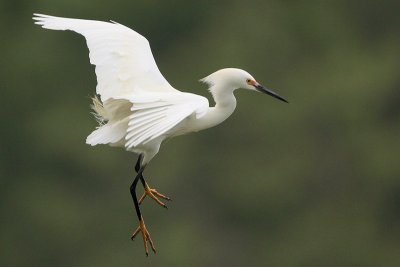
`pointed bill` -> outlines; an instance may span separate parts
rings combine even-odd
[[[265,93],[284,102],[289,103],[287,100],[271,90],[259,84],[256,84],[255,87],[257,90],[263,93]]]

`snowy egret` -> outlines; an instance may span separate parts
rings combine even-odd
[[[281,100],[287,102],[284,98],[259,84],[249,73],[241,69],[229,68],[219,70],[200,80],[207,84],[215,102],[215,107],[210,107],[207,98],[197,95],[179,91],[172,87],[160,72],[153,57],[148,40],[133,30],[114,21],[108,22],[57,17],[40,14],[34,14],[35,23],[47,29],[58,30],[69,30],[77,32],[86,38],[91,64],[95,65],[97,80],[96,92],[100,97],[94,96],[92,108],[100,125],[86,138],[86,143],[91,145],[104,144],[124,148],[139,155],[135,168],[137,174],[130,188],[139,224],[133,234],[132,239],[140,232],[143,239],[146,255],[148,255],[148,242],[155,253],[155,247],[147,229],[139,206],[146,196],[150,197],[163,207],[167,207],[160,199],[170,200],[169,198],[150,187],[144,179],[143,172],[150,160],[158,153],[161,143],[167,138],[198,131],[218,125],[229,117],[236,108],[236,99],[233,93],[236,89],[241,88],[262,92]],[[136,187],[139,179],[144,187],[144,195],[138,200],[136,194]]]

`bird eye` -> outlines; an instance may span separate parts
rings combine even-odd
[[[251,79],[246,79],[246,83],[250,85],[252,84],[251,81]]]

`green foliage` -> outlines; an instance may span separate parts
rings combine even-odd
[[[117,1],[101,3],[97,1],[5,1],[0,4],[0,22],[2,61],[0,72],[2,116],[0,160],[0,205],[2,217],[0,221],[0,266],[7,266],[223,266],[337,266],[400,266],[400,234],[400,141],[400,70],[399,1],[217,1]],[[134,172],[135,155],[107,146],[89,147],[83,141],[97,124],[89,113],[90,96],[94,93],[96,82],[93,68],[89,63],[84,39],[75,34],[43,30],[32,23],[32,12],[63,16],[118,21],[140,32],[150,40],[160,69],[176,88],[207,96],[207,92],[197,80],[222,67],[238,67],[248,70],[262,83],[289,99],[289,105],[255,93],[237,91],[238,107],[232,118],[219,127],[166,142],[146,173],[151,185],[173,198],[168,211],[159,208],[149,199],[144,203],[143,212],[158,251],[158,255],[145,258],[141,240],[131,242],[129,238],[137,223],[129,191]]]

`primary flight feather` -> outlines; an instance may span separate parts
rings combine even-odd
[[[94,97],[92,106],[99,125],[87,138],[86,142],[91,145],[104,144],[122,147],[139,155],[135,168],[137,174],[130,189],[135,208],[139,221],[139,225],[133,233],[132,239],[141,232],[143,238],[146,255],[148,255],[148,242],[155,253],[154,244],[146,227],[139,206],[146,196],[150,197],[162,206],[167,207],[160,199],[170,199],[149,186],[143,176],[143,171],[152,158],[158,153],[161,143],[167,138],[201,130],[215,126],[229,117],[236,108],[236,99],[233,93],[236,89],[241,88],[262,92],[281,100],[287,102],[284,98],[259,84],[250,74],[243,70],[232,68],[222,69],[211,74],[201,80],[209,85],[209,89],[215,101],[215,107],[210,107],[207,98],[198,95],[179,91],[172,87],[160,72],[152,54],[148,40],[137,32],[119,23],[57,17],[40,14],[34,14],[35,23],[47,29],[56,30],[69,30],[79,33],[85,37],[89,51],[90,62],[95,66],[97,81],[96,92],[101,98]],[[136,195],[136,185],[140,179],[145,191],[139,201]]]

